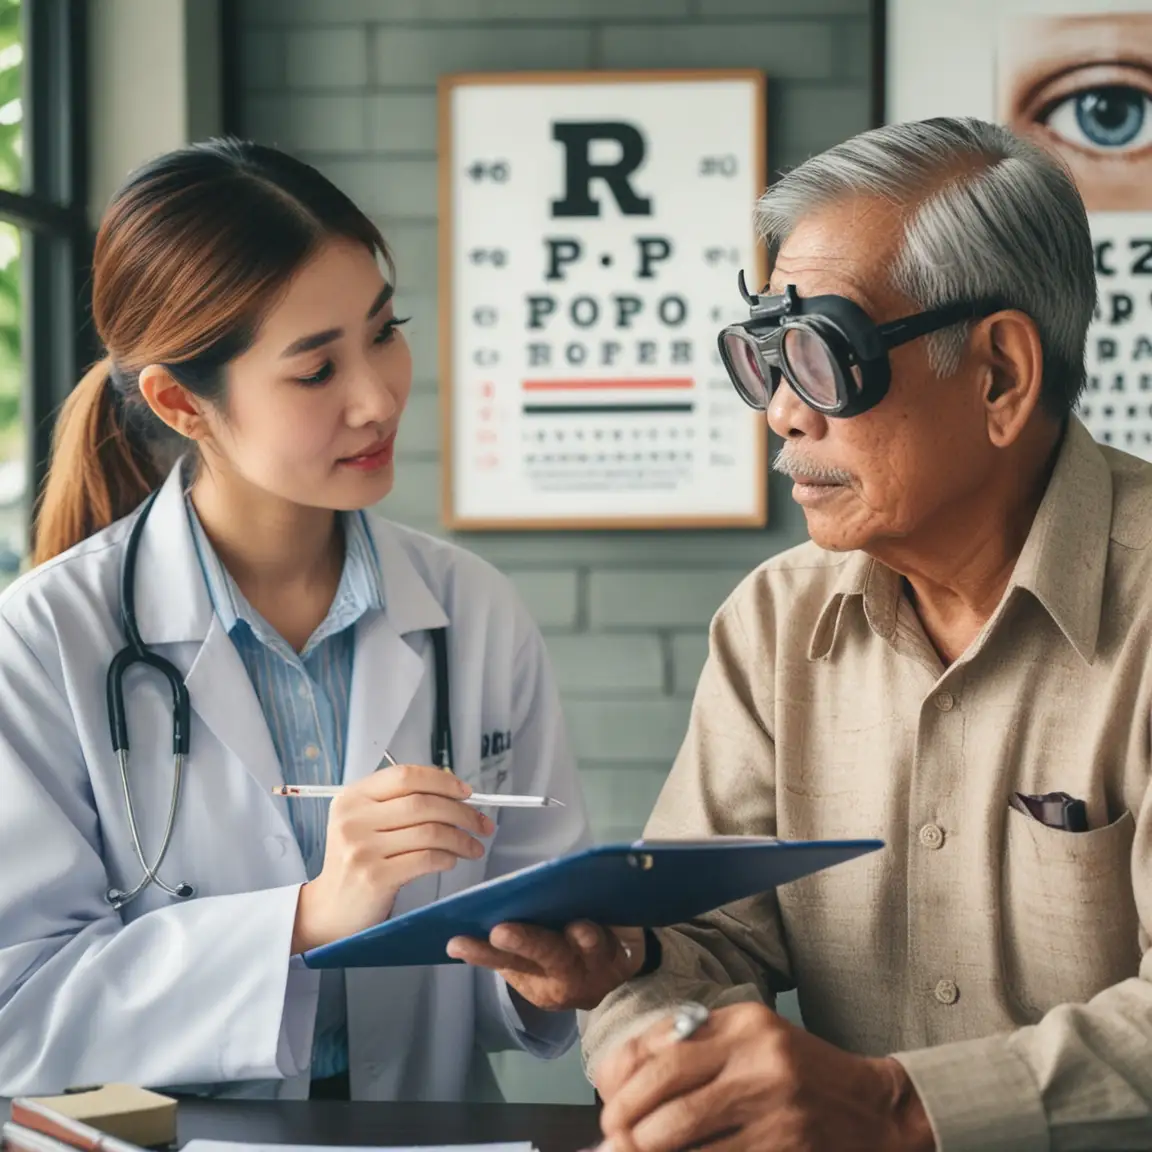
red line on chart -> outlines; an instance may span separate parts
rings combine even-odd
[[[525,391],[577,391],[610,390],[691,389],[695,382],[692,378],[621,378],[617,379],[531,380],[524,380],[522,386]]]

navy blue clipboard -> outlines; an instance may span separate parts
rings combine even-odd
[[[761,837],[721,837],[703,841],[643,841],[600,845],[542,863],[472,887],[341,940],[304,952],[304,965],[314,969],[366,967],[423,966],[458,963],[446,955],[446,945],[455,935],[485,938],[498,923],[517,922],[558,929],[579,918],[611,926],[666,927],[882,848],[883,840],[782,841]]]

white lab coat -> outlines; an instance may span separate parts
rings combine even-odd
[[[131,516],[21,578],[0,601],[0,1095],[57,1092],[69,1086],[118,1081],[237,1095],[306,1096],[319,975],[289,955],[298,889],[307,874],[282,801],[269,791],[282,780],[278,757],[245,668],[211,608],[182,502],[178,469],[170,475],[148,518],[137,557],[136,606],[141,637],[184,673],[194,714],[173,841],[159,874],[170,884],[191,883],[196,896],[178,902],[153,885],[118,914],[104,899],[109,885],[130,889],[140,877],[109,732],[105,690],[108,663],[126,641],[119,622],[121,567]],[[566,802],[564,809],[494,811],[498,827],[484,858],[414,882],[400,892],[394,914],[589,843],[586,818],[554,683],[540,635],[508,581],[476,555],[371,516],[382,569],[385,612],[358,624],[344,775],[349,783],[377,769],[386,746],[400,762],[430,763],[435,683],[428,629],[447,625],[455,769],[478,790],[549,794]],[[455,964],[417,969],[353,969],[346,972],[351,1081],[354,1098],[450,1100],[489,1097],[496,1089],[484,1052],[519,1047],[543,1057],[559,1056],[575,1039],[575,1016],[515,1009],[504,982],[486,972]],[[126,678],[133,798],[147,859],[154,860],[166,820],[172,781],[171,693],[160,675],[136,667]],[[510,750],[490,737],[511,733]]]

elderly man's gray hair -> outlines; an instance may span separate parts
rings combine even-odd
[[[781,178],[761,197],[756,214],[757,228],[773,256],[801,218],[824,206],[856,196],[874,196],[906,207],[903,243],[890,273],[891,285],[925,310],[966,299],[999,298],[1029,315],[1037,326],[1044,356],[1042,401],[1046,410],[1061,419],[1074,408],[1085,382],[1085,342],[1096,301],[1094,254],[1085,208],[1071,177],[1057,159],[1000,126],[969,118],[939,118],[885,126],[862,134],[817,155]],[[932,369],[944,377],[956,370],[969,328],[966,323],[927,337]]]

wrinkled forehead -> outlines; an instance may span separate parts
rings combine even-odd
[[[899,312],[904,300],[893,287],[891,274],[902,240],[901,214],[892,206],[871,198],[856,198],[833,204],[801,217],[779,247],[772,262],[769,289],[772,294],[782,293],[788,284],[794,284],[800,297],[830,294],[844,296],[858,304],[877,320]]]

